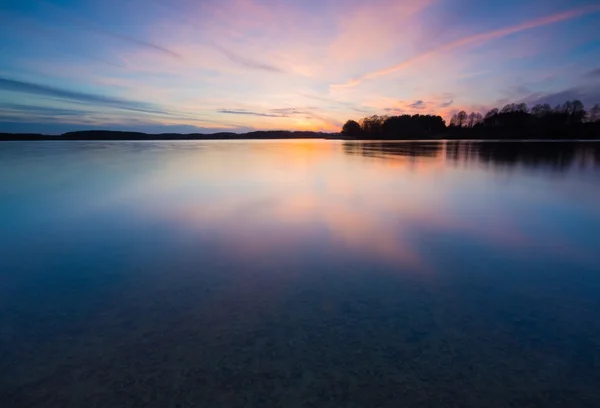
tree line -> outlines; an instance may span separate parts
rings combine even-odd
[[[453,115],[448,126],[440,116],[430,115],[370,116],[359,121],[349,120],[344,124],[341,133],[344,138],[353,139],[408,139],[431,138],[600,138],[600,104],[595,105],[587,112],[582,102],[577,99],[552,107],[548,104],[538,104],[530,108],[524,103],[510,103],[500,109],[495,108],[483,115],[478,112],[467,113],[463,110]]]

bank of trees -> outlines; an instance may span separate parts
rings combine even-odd
[[[459,111],[453,115],[448,126],[440,116],[432,115],[371,116],[358,121],[350,120],[343,126],[342,137],[356,139],[405,139],[428,138],[561,138],[578,137],[585,138],[600,137],[600,104],[595,104],[588,112],[581,101],[574,100],[552,107],[548,104],[540,104],[530,107],[524,103],[516,103],[508,104],[501,108],[494,108],[486,113]]]
[[[349,138],[384,139],[397,139],[399,135],[409,138],[428,137],[438,134],[446,129],[445,121],[440,116],[430,115],[417,115],[385,116],[380,116],[376,115],[365,118],[358,122],[350,120],[343,126],[342,135]]]
[[[596,105],[587,113],[582,102],[578,100],[564,102],[564,105],[558,105],[553,108],[548,104],[537,104],[530,109],[525,103],[515,104],[508,104],[500,109],[495,108],[486,113],[483,117],[480,113],[474,113],[468,114],[464,111],[460,111],[453,116],[450,123],[450,127],[461,127],[472,128],[477,126],[492,127],[512,127],[510,128],[547,124],[563,126],[583,123],[587,121],[594,122],[600,120],[600,106]]]

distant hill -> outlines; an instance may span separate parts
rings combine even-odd
[[[200,133],[186,134],[167,133],[159,134],[150,134],[138,132],[128,132],[97,130],[70,132],[59,135],[0,133],[0,140],[5,141],[37,141],[60,140],[79,140],[84,141],[88,140],[117,141],[160,140],[233,140],[256,139],[315,139],[338,138],[340,134],[332,133],[301,131],[256,131],[245,133],[237,133],[223,132],[211,134],[204,134]]]

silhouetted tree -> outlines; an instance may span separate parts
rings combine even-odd
[[[554,124],[566,125],[571,124],[575,124],[583,122],[584,118],[586,117],[586,113],[582,102],[578,100],[574,100],[572,101],[567,101],[562,105],[557,105],[554,109],[552,113],[553,120]]]
[[[473,112],[469,114],[467,121],[467,127],[472,128],[481,123],[482,123],[483,119],[481,114],[477,112]]]
[[[341,132],[343,136],[358,139],[362,134],[362,129],[359,123],[353,120],[348,120],[344,125]]]
[[[505,105],[501,110],[500,113],[503,114],[519,112],[527,113],[528,112],[528,108],[526,104],[524,103],[517,104],[513,103]]]
[[[346,137],[352,137],[360,130],[360,137],[367,139],[397,139],[402,138],[406,139],[425,138],[441,134],[446,128],[445,121],[439,116],[414,114],[416,115],[404,115],[388,117],[376,115],[362,119],[359,126],[357,122],[351,121],[346,122],[342,130],[342,134]]]
[[[527,106],[522,104],[508,104],[503,107],[502,110],[493,109],[486,114],[482,121],[484,127],[511,129],[518,127],[522,128],[530,124],[531,115],[527,111]]]
[[[521,104],[516,104],[514,107],[514,112],[519,112],[528,113],[528,107],[526,103],[519,103]]]
[[[542,118],[552,114],[552,107],[548,104],[536,104],[531,110],[531,114],[537,118]]]
[[[458,127],[458,119],[457,114],[454,114],[451,118],[449,126],[450,128],[454,128]]]
[[[571,123],[581,123],[585,117],[586,113],[582,102],[578,100],[571,101],[567,101],[563,106],[563,111],[568,117],[568,121]]]
[[[588,117],[588,122],[594,123],[596,122],[600,122],[600,104],[596,104],[590,109]]]
[[[485,114],[484,119],[485,120],[490,118],[496,115],[498,115],[499,111],[497,108],[493,108]]]
[[[366,134],[376,138],[381,136],[382,132],[382,126],[387,118],[386,116],[373,115],[373,116],[365,118],[361,121],[361,125],[362,131]]]
[[[465,126],[467,121],[468,116],[466,112],[464,110],[457,113],[451,118],[451,123],[449,124],[453,127],[456,127],[461,128]]]
[[[476,113],[472,112],[468,115],[467,120],[466,127],[470,128],[474,127],[475,123],[475,114]]]
[[[484,126],[489,127],[494,127],[499,125],[498,119],[499,111],[496,107],[488,112],[486,114],[483,119],[483,122]]]
[[[457,115],[458,122],[458,126],[462,128],[465,124],[467,119],[467,113],[464,111],[460,111]]]
[[[569,112],[571,109],[571,105],[569,100],[562,105],[556,105],[553,110],[550,116],[546,118],[546,124],[551,126],[560,127],[567,125],[569,121]]]
[[[504,114],[509,113],[513,111],[514,104],[506,104],[500,111],[500,113]]]

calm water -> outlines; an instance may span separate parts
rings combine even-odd
[[[0,407],[436,407],[600,407],[600,143],[346,143],[334,141],[217,141],[213,142],[45,142],[0,143]]]

